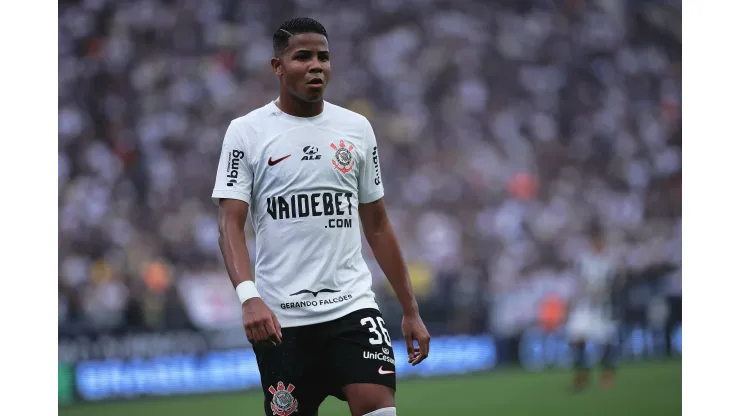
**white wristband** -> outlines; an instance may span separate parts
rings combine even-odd
[[[236,288],[237,295],[239,299],[242,304],[247,300],[256,297],[260,297],[255,284],[253,281],[248,280],[240,283]]]

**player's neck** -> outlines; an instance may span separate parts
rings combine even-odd
[[[305,117],[305,118],[317,116],[323,112],[324,103],[323,99],[316,102],[308,102],[299,100],[292,96],[286,97],[282,93],[275,103],[276,105],[283,113],[296,117]]]

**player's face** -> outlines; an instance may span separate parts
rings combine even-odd
[[[324,91],[329,82],[331,69],[327,38],[322,35],[314,33],[302,33],[290,37],[288,46],[279,59],[277,65],[273,64],[276,71],[280,77],[281,83],[294,96],[303,101],[310,102],[316,102],[322,100]]]

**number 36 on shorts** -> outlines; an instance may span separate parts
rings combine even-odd
[[[388,346],[392,346],[389,332],[387,330],[384,325],[384,321],[382,317],[378,316],[379,317],[365,317],[360,320],[360,324],[364,327],[368,327],[369,332],[375,335],[368,339],[371,345],[381,345],[384,341]]]

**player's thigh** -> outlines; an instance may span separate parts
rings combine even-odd
[[[365,383],[355,383],[342,386],[342,391],[349,405],[352,416],[362,416],[377,410],[391,407],[395,407],[395,391],[391,388],[385,385]]]
[[[262,344],[254,347],[260,374],[264,396],[264,406],[265,414],[269,416],[277,415],[282,416],[314,416],[317,412],[319,406],[328,395],[328,390],[323,382],[321,372],[316,370],[310,341],[299,335],[300,331],[295,328],[284,328],[282,332],[283,336],[281,345]]]
[[[395,359],[390,336],[385,326],[385,322],[380,312],[374,309],[364,309],[350,314],[332,323],[332,329],[325,353],[332,365],[332,378],[334,386],[341,389],[337,397],[350,402],[350,408],[354,407],[352,402],[374,403],[392,406],[396,387]]]

